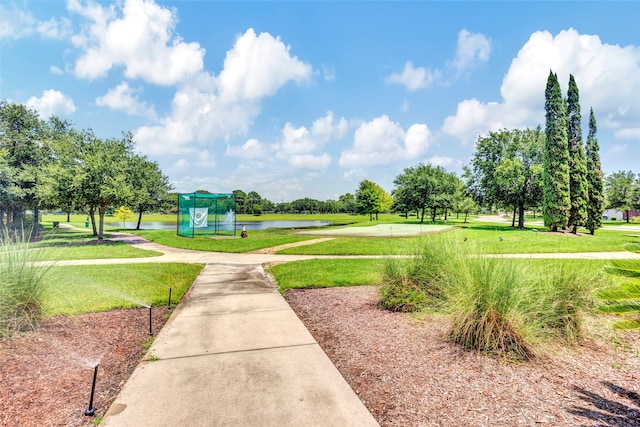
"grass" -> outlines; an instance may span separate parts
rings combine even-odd
[[[267,230],[254,230],[250,231],[249,239],[241,239],[240,237],[200,236],[192,238],[181,237],[176,235],[175,231],[171,230],[130,231],[133,233],[160,244],[183,249],[218,252],[237,253],[244,253],[259,249],[307,240],[314,239],[314,237],[296,235],[287,230],[273,229]]]
[[[484,253],[560,253],[583,252],[604,252],[630,250],[640,252],[640,245],[637,238],[620,231],[598,230],[595,235],[574,235],[567,233],[534,232],[530,229],[519,230],[503,225],[477,223],[457,227],[444,233],[451,236],[452,240],[468,241]],[[421,241],[437,241],[439,233],[413,237],[391,238],[349,237],[335,239],[311,245],[285,249],[277,252],[281,254],[293,254],[316,255],[326,254],[335,255],[366,255],[411,254],[415,246]]]
[[[140,258],[162,256],[161,252],[140,249],[132,246],[124,242],[111,242],[98,245],[86,245],[59,247],[44,249],[43,250],[47,255],[47,260],[76,260],[99,259],[134,258]]]
[[[369,285],[374,285],[380,282],[381,261],[377,259],[317,259],[292,262],[270,266],[268,270],[274,277],[278,285],[280,292],[284,293],[289,289]]]
[[[150,305],[155,306],[167,304],[169,288],[172,287],[172,302],[179,301],[203,268],[202,264],[161,264],[107,265],[53,267],[46,279],[43,298],[43,311],[46,316],[69,315],[105,311],[118,308],[130,308]]]
[[[47,261],[44,251],[40,249],[32,249],[25,237],[12,237],[3,230],[0,236],[0,337],[12,335],[17,332],[32,330],[39,326],[39,322],[43,314],[43,306],[46,301],[45,293],[46,287],[46,279],[50,271],[50,267],[44,266],[34,266],[30,263]]]
[[[634,260],[618,260],[612,262],[606,269],[607,272],[618,279],[617,283],[602,290],[598,295],[605,303],[598,308],[602,312],[617,315],[617,319],[612,325],[618,329],[640,329],[640,261]]]

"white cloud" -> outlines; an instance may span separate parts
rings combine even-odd
[[[627,153],[628,148],[628,144],[616,144],[612,145],[609,151],[612,154],[623,154]]]
[[[96,98],[96,105],[107,107],[111,109],[126,112],[128,115],[145,117],[152,120],[156,120],[157,116],[152,106],[147,105],[147,103],[138,99],[138,94],[143,92],[142,87],[135,88],[131,88],[127,82],[122,82],[114,88],[110,89],[104,96]]]
[[[294,155],[290,157],[288,163],[295,168],[300,169],[326,169],[331,162],[331,158],[328,154],[324,153],[320,155],[304,154]]]
[[[286,123],[282,131],[282,140],[274,147],[282,154],[293,154],[310,153],[319,149],[326,143],[332,140],[337,140],[341,139],[345,136],[348,129],[348,121],[343,117],[336,121],[332,112],[330,110],[325,116],[317,119],[313,122],[310,130],[303,126],[296,128],[292,123]]]
[[[472,33],[465,29],[463,29],[459,32],[455,58],[449,65],[456,70],[458,76],[467,70],[474,67],[480,63],[484,63],[488,61],[491,53],[491,40],[482,34],[478,33]]]
[[[636,140],[640,141],[640,127],[628,127],[630,128],[621,129],[615,132],[615,135],[616,139],[627,140]]]
[[[186,159],[182,158],[176,161],[171,165],[170,170],[175,173],[185,172],[189,170],[190,168],[190,164]]]
[[[281,87],[291,80],[300,83],[309,80],[312,74],[311,66],[290,55],[290,47],[283,44],[279,37],[275,38],[268,33],[261,33],[257,36],[251,27],[241,36],[237,39],[233,49],[227,52],[223,69],[218,78],[221,98],[226,102],[236,102],[240,100],[254,100],[273,95]]]
[[[29,12],[19,8],[16,4],[12,3],[9,7],[0,4],[0,39],[18,39],[34,35],[38,35],[47,38],[60,39],[68,37],[71,33],[71,25],[69,20],[64,18],[59,21],[53,18],[46,21],[38,20]]]
[[[594,108],[599,127],[609,128],[623,135],[632,134],[640,119],[640,68],[640,47],[631,45],[626,47],[604,44],[597,35],[582,35],[573,29],[562,31],[554,37],[547,31],[534,32],[513,61],[502,83],[501,89],[502,101],[485,103],[474,98],[460,102],[455,116],[446,117],[442,131],[465,142],[473,140],[479,135],[502,128],[533,127],[544,124],[544,93],[550,69],[557,74],[565,95],[568,85],[569,75],[573,74],[579,89],[583,117],[587,115],[590,107]]]
[[[264,146],[261,142],[253,138],[246,141],[243,145],[239,147],[235,147],[228,145],[224,156],[235,157],[239,157],[247,159],[252,159],[261,158],[265,155],[266,151]]]
[[[326,115],[313,121],[310,129],[304,126],[296,127],[290,123],[286,123],[282,130],[282,139],[273,146],[273,150],[279,158],[287,159],[288,163],[296,168],[319,169],[328,167],[331,161],[331,157],[327,153],[318,154],[317,151],[321,150],[325,144],[335,141],[341,140],[347,133],[349,125],[345,118],[335,119],[333,112],[329,111]]]
[[[50,72],[53,74],[60,75],[64,74],[64,71],[60,68],[56,66],[52,65],[49,68]]]
[[[53,115],[71,115],[76,109],[72,99],[61,92],[51,89],[47,90],[44,90],[42,96],[38,98],[33,96],[28,99],[26,103],[27,107],[32,108],[37,111],[40,117],[44,119],[47,119]]]
[[[391,121],[388,116],[384,115],[362,124],[355,132],[353,148],[342,152],[339,164],[343,167],[359,167],[379,165],[386,165],[400,159],[413,159],[423,154],[428,148],[431,141],[431,134],[427,126],[423,124],[413,124],[406,133],[398,123]]]
[[[322,74],[325,81],[331,81],[335,80],[336,77],[335,68],[327,66],[328,65],[323,64],[322,67]]]
[[[343,178],[350,180],[353,179],[363,178],[366,176],[365,171],[359,168],[353,168],[348,170],[343,174]]]
[[[312,74],[311,66],[290,55],[289,48],[278,38],[265,33],[257,36],[251,28],[238,38],[233,48],[227,53],[223,68],[218,77],[203,72],[183,84],[174,95],[171,115],[161,118],[159,125],[142,127],[137,130],[137,140],[144,151],[158,155],[193,151],[202,145],[208,145],[217,140],[227,140],[232,137],[246,134],[254,118],[261,112],[261,99],[274,94],[289,81],[302,82],[310,78]]]
[[[122,6],[116,7],[112,5],[103,7],[95,3],[82,4],[77,0],[69,0],[68,9],[83,16],[91,21],[91,25],[84,28],[83,32],[72,37],[72,43],[83,52],[75,63],[74,73],[81,78],[94,79],[105,76],[113,66],[124,66],[127,79],[140,78],[148,82],[161,85],[171,85],[181,82],[202,70],[204,50],[197,42],[187,43],[174,33],[177,20],[176,12],[158,5],[152,0],[126,0]]]
[[[216,163],[215,158],[208,150],[204,150],[200,152],[199,151],[196,162],[196,166],[207,168],[212,168],[216,166]]]
[[[432,156],[428,161],[431,165],[436,166],[442,166],[444,167],[453,164],[454,160],[452,158],[444,156]]]
[[[404,85],[408,90],[413,91],[428,87],[441,77],[440,71],[434,71],[421,67],[414,68],[412,61],[407,61],[403,70],[402,73],[393,73],[386,78],[387,83]]]

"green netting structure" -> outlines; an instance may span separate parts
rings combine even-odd
[[[192,237],[206,235],[224,235],[235,236],[236,225],[235,198],[234,194],[220,193],[215,194],[209,193],[187,193],[178,195],[178,206],[177,235],[185,237]]]

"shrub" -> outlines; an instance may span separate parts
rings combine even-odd
[[[525,298],[527,290],[523,282],[525,275],[521,263],[506,259],[470,255],[461,251],[456,256],[455,269],[452,273],[446,289],[447,310],[451,317],[451,334],[453,341],[467,348],[520,359],[530,358],[533,354],[530,335],[522,310],[522,302]]]
[[[574,343],[581,338],[584,315],[594,306],[593,290],[602,282],[602,275],[573,265],[569,268],[559,261],[560,267],[550,263],[542,267],[534,267],[529,260],[517,260],[484,254],[470,242],[456,241],[443,236],[428,244],[422,244],[414,256],[405,261],[389,260],[382,275],[386,279],[381,289],[380,306],[399,311],[422,309],[428,306],[447,313],[451,322],[451,337],[453,341],[467,348],[517,359],[527,359],[532,357],[541,343],[550,339],[559,339],[567,343]]]
[[[9,234],[6,230],[0,236],[0,336],[6,336],[17,332],[31,330],[37,328],[42,315],[42,299],[44,291],[44,278],[51,267],[45,266],[37,266],[32,263],[45,260],[43,249],[33,249],[29,247],[28,241],[30,233]]]

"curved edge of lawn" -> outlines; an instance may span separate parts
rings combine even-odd
[[[215,252],[238,253],[245,253],[261,249],[278,246],[286,244],[315,239],[315,236],[304,236],[293,234],[291,230],[283,229],[269,229],[265,230],[250,230],[248,238],[233,237],[219,236],[197,236],[193,238],[183,237],[177,236],[175,230],[128,230],[133,234],[138,235],[156,243],[171,247],[183,249]]]

